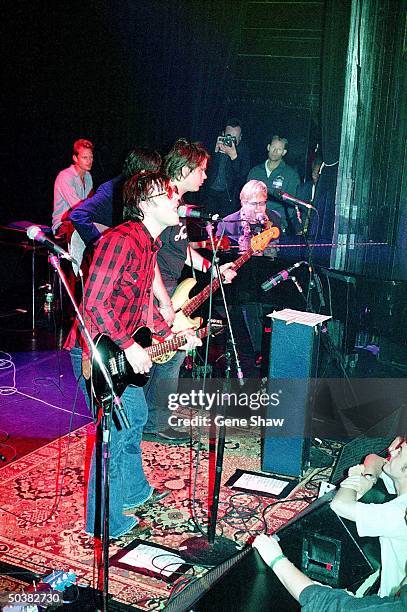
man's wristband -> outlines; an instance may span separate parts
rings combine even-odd
[[[362,475],[369,480],[375,483],[377,482],[377,478],[373,474],[367,473]]]
[[[286,556],[282,553],[274,559],[273,560],[269,565],[270,569],[273,569],[276,563],[281,560],[286,558]]]

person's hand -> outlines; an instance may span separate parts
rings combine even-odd
[[[159,305],[159,311],[161,315],[165,321],[168,325],[170,327],[173,325],[175,317],[175,313],[172,302],[166,302]]]
[[[371,474],[377,480],[381,474],[384,466],[387,462],[387,460],[375,454],[368,454],[364,461],[364,474]]]
[[[139,344],[134,343],[124,350],[126,357],[133,369],[136,374],[145,374],[149,372],[152,366],[152,362],[150,357],[146,350],[142,348]]]
[[[221,265],[219,269],[222,276],[225,284],[230,284],[236,276],[237,272],[233,269],[234,263],[235,262],[232,262]]]
[[[371,489],[375,482],[365,477],[364,475],[365,471],[365,465],[357,465],[350,468],[348,472],[348,477],[340,483],[340,488],[354,490],[357,494],[357,499],[360,499],[365,493]]]
[[[178,349],[181,350],[186,351],[190,351],[197,347],[202,345],[202,341],[201,340],[196,334],[194,330],[189,329],[184,332],[182,332],[182,335],[185,336],[186,340],[185,344],[184,344]]]
[[[229,156],[231,160],[235,160],[238,156],[235,144],[233,141],[231,146],[228,146],[223,143],[218,141],[215,150],[217,152],[221,152]]]
[[[266,536],[265,534],[261,534],[254,539],[252,546],[257,549],[265,563],[269,566],[275,558],[282,554],[282,550],[279,544],[274,538]]]

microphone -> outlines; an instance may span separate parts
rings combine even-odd
[[[292,271],[302,265],[308,263],[305,261],[300,261],[291,266],[285,270],[281,270],[280,272],[261,284],[262,291],[267,291],[279,284],[281,282],[287,280],[290,276]]]
[[[180,218],[193,218],[200,219],[208,221],[216,221],[220,220],[219,214],[206,213],[195,207],[191,205],[180,205],[177,211]]]
[[[28,237],[32,240],[35,240],[41,243],[50,251],[56,255],[60,256],[63,258],[76,263],[76,260],[66,251],[47,237],[40,227],[33,225],[28,227],[26,232]]]
[[[266,225],[268,220],[268,216],[262,213],[257,213],[256,216],[256,223],[258,223],[262,225]]]
[[[300,205],[305,207],[308,209],[316,210],[314,206],[308,202],[300,199],[288,193],[284,192],[281,191],[283,190],[276,190],[277,195],[282,199],[282,200],[290,202],[296,205]]]

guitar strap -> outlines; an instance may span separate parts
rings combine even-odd
[[[151,284],[148,309],[147,314],[147,318],[146,325],[153,333],[154,331],[154,297],[153,284]],[[153,264],[152,268],[154,272],[156,265],[157,254],[155,252],[153,255]],[[153,273],[153,277],[154,279],[154,275]]]
[[[154,311],[154,293],[152,288],[151,288],[149,300],[149,302],[147,314],[147,320],[146,325],[153,333],[154,331],[154,319],[153,315]]]

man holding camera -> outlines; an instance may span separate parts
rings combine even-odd
[[[218,137],[215,148],[215,153],[212,158],[208,183],[209,189],[207,194],[208,198],[207,206],[210,212],[218,214],[223,217],[235,211],[237,206],[237,197],[245,181],[250,168],[250,154],[247,146],[242,140],[242,129],[240,121],[236,118],[231,118],[227,121],[225,129],[222,135]]]

